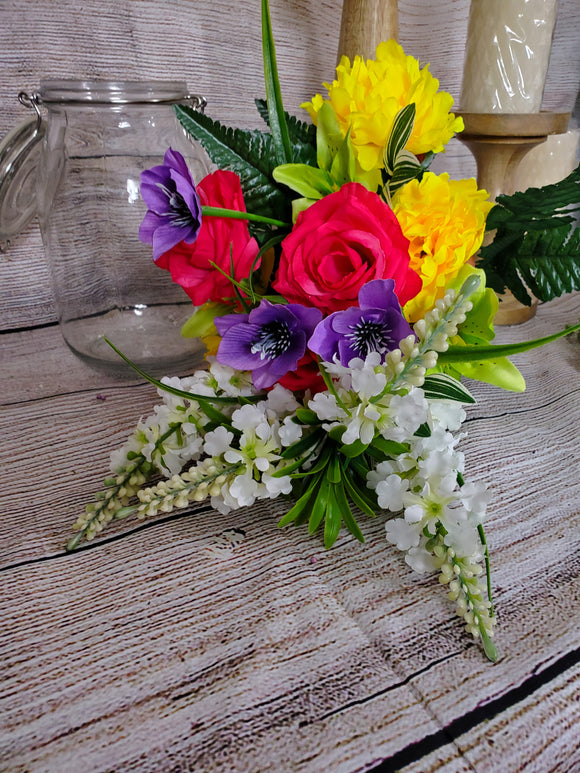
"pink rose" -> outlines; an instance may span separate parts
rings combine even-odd
[[[395,282],[395,291],[401,307],[419,292],[422,284],[419,275],[409,267],[408,240],[404,237],[394,213],[380,197],[357,183],[347,183],[340,190],[321,199],[300,214],[292,231],[282,243],[282,254],[274,289],[289,301],[315,307],[327,314],[358,305],[358,294],[361,287],[371,280],[392,278]]]
[[[202,216],[201,228],[196,240],[190,245],[183,241],[159,257],[157,265],[170,271],[173,281],[182,286],[195,305],[201,305],[209,300],[217,302],[234,296],[232,283],[209,262],[214,263],[229,275],[233,261],[235,279],[239,280],[248,276],[259,247],[255,239],[250,236],[246,221],[224,217]],[[246,212],[240,180],[233,172],[219,170],[203,178],[196,187],[202,205],[215,206]]]

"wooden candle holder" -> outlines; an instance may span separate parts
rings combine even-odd
[[[567,132],[570,113],[541,112],[530,114],[505,114],[459,113],[464,121],[465,129],[457,138],[470,149],[477,163],[477,186],[488,191],[491,199],[495,200],[499,194],[512,194],[514,190],[512,180],[515,172],[524,157],[531,149],[545,141],[549,135]],[[538,301],[534,299],[531,306],[525,306],[515,299],[511,292],[499,295],[500,306],[494,322],[500,325],[520,324],[535,315]]]
[[[392,38],[397,40],[399,31],[398,20],[398,0],[344,0],[343,4],[338,52],[338,63],[344,54],[352,61],[357,54],[366,59],[374,59],[377,45],[384,40]]]

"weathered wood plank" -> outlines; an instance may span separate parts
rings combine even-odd
[[[2,692],[4,730],[0,738],[4,769],[63,770],[80,765],[91,770],[165,770],[170,760],[186,769],[221,770],[321,769],[348,770],[406,745],[427,729],[434,732],[438,726],[420,705],[420,699],[398,680],[324,583],[320,583],[306,551],[271,548],[268,530],[253,534],[227,557],[212,552],[210,538],[192,535],[183,521],[174,523],[175,541],[156,551],[148,566],[141,534],[105,547],[4,574],[2,648],[4,660]]]
[[[13,436],[8,447],[19,483],[8,497],[0,537],[8,563],[53,556],[51,560],[15,567],[3,574],[8,590],[9,653],[17,659],[29,651],[38,658],[23,685],[15,717],[19,747],[8,747],[32,769],[64,768],[83,733],[89,736],[87,759],[94,769],[107,769],[113,753],[116,769],[158,769],[167,759],[194,760],[202,769],[216,763],[256,770],[268,747],[279,748],[280,764],[292,759],[298,769],[318,770],[325,765],[346,770],[399,753],[417,738],[438,732],[437,726],[410,723],[405,709],[390,700],[402,682],[445,724],[510,689],[578,644],[575,622],[568,613],[578,601],[578,481],[554,472],[554,456],[568,465],[578,464],[574,350],[570,340],[546,349],[547,366],[566,386],[555,406],[539,392],[517,397],[520,410],[498,412],[491,399],[480,419],[469,424],[470,437],[464,445],[470,469],[492,485],[494,499],[487,533],[492,549],[494,587],[501,623],[498,645],[503,657],[494,668],[485,663],[478,648],[470,645],[434,577],[417,578],[385,542],[382,522],[363,522],[367,545],[360,547],[344,535],[330,553],[297,529],[278,534],[275,523],[284,506],[277,504],[225,516],[207,512],[151,524],[139,532],[66,558],[58,553],[68,533],[67,510],[72,520],[91,482],[97,486],[113,438],[122,439],[136,407],[151,408],[149,386],[111,387],[106,401],[96,401],[93,391],[61,396],[9,408]],[[242,667],[242,685],[232,684],[230,670],[214,688],[191,688],[183,714],[173,706],[183,674],[174,655],[164,666],[170,640],[181,654],[196,650],[207,636],[213,659],[243,659],[244,650],[229,650],[222,625],[233,626],[241,643],[257,640],[254,616],[263,614],[264,597],[275,618],[291,608],[299,631],[291,641],[303,642],[305,629],[321,631],[313,646],[323,661],[313,666],[302,645],[296,662],[303,664],[296,695],[277,691],[286,678],[287,651],[279,636],[273,650]],[[255,702],[243,689],[274,669],[274,690]],[[247,538],[227,556],[218,537],[231,528],[242,528]],[[398,712],[404,729],[387,726],[371,748],[364,734]],[[223,713],[219,726],[215,715],[197,714],[199,690],[210,689],[209,704]],[[32,460],[25,444],[36,433],[40,414],[48,425]],[[137,721],[147,737],[161,715],[163,728],[161,744],[150,746],[133,723]],[[152,634],[145,653],[135,641],[144,617]],[[348,737],[334,757],[321,739]],[[83,467],[66,464],[74,447],[87,455]],[[335,615],[330,623],[310,599],[322,599]],[[44,697],[45,721],[33,713],[38,689]],[[351,692],[360,681],[360,667],[374,675],[358,692]],[[54,695],[61,690],[71,699],[70,715]],[[365,655],[349,650],[353,629]],[[287,740],[280,727],[301,737],[303,746]],[[53,478],[57,478],[58,506],[50,495]],[[126,745],[132,728],[141,746]],[[263,702],[285,719],[278,725]],[[54,738],[54,724],[64,728],[65,736]],[[563,729],[560,744],[569,745],[569,730]],[[240,712],[235,701],[242,694],[246,702]],[[50,453],[53,467],[39,464]],[[193,674],[212,667],[205,660]],[[170,697],[164,691],[168,683],[176,686]],[[193,618],[208,629],[191,628]],[[13,660],[17,680],[25,679]],[[33,545],[21,539],[28,529]],[[89,648],[96,664],[88,668]]]
[[[508,709],[478,725],[475,729],[460,735],[453,744],[447,744],[403,769],[405,773],[450,773],[463,769],[482,771],[496,769],[501,759],[501,770],[510,773],[523,770],[530,773],[543,773],[548,770],[558,773],[568,773],[577,769],[580,764],[580,745],[577,729],[580,718],[577,695],[580,688],[578,672],[570,669],[535,691],[531,695]],[[447,728],[448,735],[453,735],[452,728]],[[470,767],[457,767],[462,764]]]

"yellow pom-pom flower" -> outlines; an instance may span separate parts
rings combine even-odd
[[[480,247],[483,239],[486,217],[493,205],[488,199],[488,192],[478,189],[474,179],[450,180],[447,173],[439,175],[427,171],[420,182],[413,180],[397,191],[393,198],[393,210],[401,226],[403,233],[410,242],[410,267],[421,276],[423,286],[419,294],[405,305],[404,314],[409,321],[413,322],[423,317],[445,293],[446,285],[455,278],[461,269]]]
[[[463,130],[463,120],[449,112],[453,102],[452,95],[438,90],[440,82],[431,75],[428,65],[421,69],[417,60],[411,56],[406,56],[401,46],[393,39],[379,44],[376,51],[376,60],[364,60],[356,55],[352,64],[347,57],[343,57],[337,68],[337,77],[332,84],[323,83],[344,137],[350,127],[353,148],[362,169],[368,171],[382,166],[383,149],[388,139],[396,114],[408,104],[415,103],[416,113],[414,128],[406,148],[416,155],[442,151],[454,133]],[[315,95],[311,102],[303,104],[316,125],[318,112],[325,101],[321,95]]]

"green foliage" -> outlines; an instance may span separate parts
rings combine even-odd
[[[274,170],[273,176],[276,181],[285,185],[299,194],[303,199],[294,201],[293,218],[295,220],[299,211],[305,209],[315,201],[338,190],[344,184],[350,182],[359,182],[371,190],[376,190],[378,183],[378,175],[362,172],[357,166],[349,132],[343,137],[335,114],[331,106],[325,103],[319,111],[316,132],[316,154],[315,165],[311,163],[296,163],[281,165]]]
[[[415,104],[411,103],[400,110],[396,115],[391,132],[383,153],[382,188],[383,197],[389,203],[393,194],[407,183],[420,176],[423,170],[422,164],[415,155],[404,149],[411,135],[415,118]]]
[[[272,172],[276,165],[272,135],[254,130],[250,131],[230,128],[186,106],[177,106],[175,110],[178,118],[185,129],[192,137],[200,142],[212,160],[218,167],[230,170],[240,176],[247,212],[258,212],[263,215],[287,221],[290,217],[287,197],[272,179]]]
[[[282,456],[289,461],[288,465],[274,474],[275,478],[287,474],[293,479],[293,497],[295,504],[279,522],[279,526],[308,524],[309,533],[314,533],[323,525],[324,546],[329,549],[336,540],[343,524],[362,543],[364,538],[356,521],[352,509],[353,505],[368,516],[374,517],[380,509],[375,494],[367,485],[367,473],[380,461],[391,458],[408,451],[408,445],[386,440],[379,435],[367,445],[358,440],[348,446],[341,443],[345,428],[339,427],[328,433],[321,428],[321,422],[311,410],[299,409],[300,422],[311,427],[310,432],[284,451]],[[305,458],[314,458],[314,462],[305,470]]]
[[[288,129],[291,144],[293,149],[292,158],[295,163],[307,163],[313,165],[316,163],[316,128],[313,124],[302,121],[284,111],[285,118]],[[260,115],[269,127],[269,118],[267,100],[256,99],[255,103]]]
[[[567,178],[555,184],[516,193],[510,196],[499,196],[487,219],[487,230],[496,230],[493,242],[481,249],[477,265],[485,270],[489,285],[499,293],[504,293],[506,286],[523,305],[530,305],[532,301],[530,293],[543,302],[580,289],[580,229],[574,226],[574,212],[580,210],[580,165]]]
[[[422,389],[428,399],[444,399],[464,403],[474,404],[476,402],[465,386],[455,379],[443,373],[426,375]]]
[[[464,322],[459,327],[458,334],[451,339],[452,347],[458,351],[463,347],[486,347],[495,336],[493,322],[499,303],[495,292],[485,286],[486,277],[483,271],[466,264],[449,286],[458,291],[469,276],[480,276],[479,288],[469,297],[473,305]],[[496,356],[491,359],[456,361],[451,364],[444,364],[441,354],[438,360],[438,369],[459,380],[462,376],[494,385],[509,391],[520,392],[525,391],[525,380],[515,365],[505,356]]]
[[[280,85],[278,76],[274,42],[272,33],[268,0],[262,0],[261,12],[262,24],[262,39],[264,74],[270,130],[272,134],[275,158],[278,164],[291,162],[293,158],[289,134],[282,103]]]
[[[231,309],[230,305],[212,301],[208,301],[197,309],[187,321],[183,325],[181,329],[181,336],[186,337],[197,338],[217,334],[214,322],[215,316],[221,316],[228,313]]]

